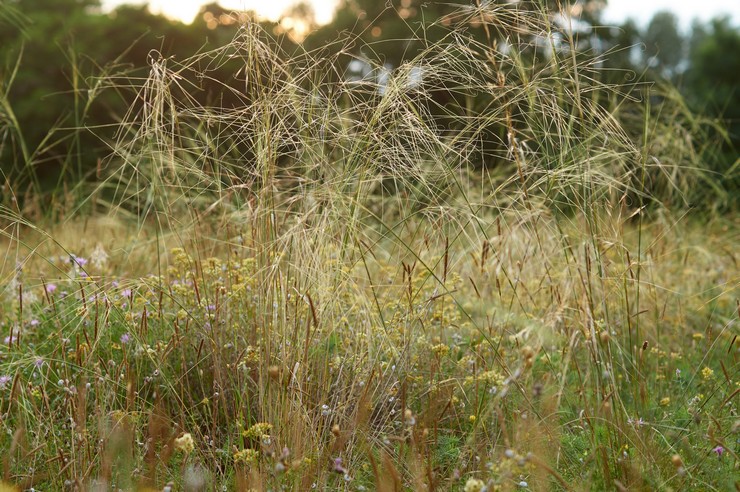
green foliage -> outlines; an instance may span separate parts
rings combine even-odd
[[[669,11],[662,11],[655,14],[648,25],[644,34],[645,52],[649,66],[665,77],[669,79],[675,76],[679,64],[682,60],[684,55],[683,51],[684,39],[679,32],[677,16]]]
[[[740,90],[738,90],[737,75],[740,71],[740,58],[736,55],[740,49],[740,29],[732,25],[729,18],[720,18],[712,21],[708,28],[695,25],[689,58],[690,65],[685,77],[684,91],[692,107],[696,110],[721,119],[726,122],[728,134],[718,142],[717,148],[721,153],[711,161],[714,168],[736,201],[740,195],[740,161],[737,156],[740,148]]]
[[[22,1],[0,4],[0,84],[4,116],[0,121],[0,129],[4,128],[5,144],[0,149],[0,170],[22,204],[29,189],[36,197],[53,190],[58,197],[66,187],[74,187],[100,170],[100,161],[108,155],[115,142],[118,125],[129,110],[136,107],[137,93],[143,89],[141,82],[152,62],[160,59],[184,57],[198,51],[209,44],[222,44],[231,40],[236,25],[220,28],[217,32],[209,31],[202,22],[187,26],[150,13],[145,6],[140,7],[123,5],[108,15],[100,13],[99,3],[93,1],[61,0],[50,2]],[[197,89],[193,96],[203,101],[220,99],[224,94],[211,92],[208,81],[190,81]],[[218,75],[225,80],[232,67],[227,64]]]

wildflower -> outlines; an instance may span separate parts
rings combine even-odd
[[[269,437],[269,434],[272,429],[272,424],[261,422],[263,423],[257,423],[253,425],[248,429],[242,432],[242,435],[246,438],[257,440],[263,440],[265,436]]]
[[[415,425],[416,421],[412,411],[410,409],[406,409],[404,413],[404,417],[405,419],[406,425],[411,426]]]
[[[670,403],[670,397],[664,397],[659,401],[660,406],[668,406]]]
[[[431,349],[434,354],[439,357],[443,357],[447,355],[449,353],[450,349],[447,345],[440,343],[441,344],[434,345]]]
[[[131,338],[129,334],[127,333],[121,334],[120,341],[122,345],[126,345],[130,340]]]
[[[712,449],[712,451],[716,453],[718,457],[721,457],[723,454],[725,450],[723,446],[719,445]]]
[[[14,343],[18,340],[20,333],[20,327],[16,324],[11,327],[9,336],[4,337],[4,343],[5,345],[9,345]]]
[[[106,264],[109,256],[108,255],[100,243],[98,243],[92,253],[90,259],[93,265],[98,269],[103,268]]]
[[[76,255],[72,254],[71,253],[71,258],[75,265],[81,268],[85,266],[88,262],[88,260],[82,257],[77,257]]]
[[[48,284],[47,284],[45,289],[48,294],[50,294],[54,293],[57,289],[57,285],[52,283]]]
[[[195,446],[194,441],[190,433],[185,433],[180,437],[175,439],[174,444],[175,450],[183,451],[184,453],[188,454],[194,450]]]
[[[697,407],[704,399],[704,395],[702,394],[697,394],[688,401],[688,405],[689,409],[691,409]]]
[[[704,367],[701,372],[702,379],[706,380],[710,380],[713,377],[714,373],[713,369],[712,369],[708,367]]]
[[[259,457],[259,451],[252,449],[244,449],[234,453],[233,456],[235,463],[240,463],[248,464],[253,463],[257,461]]]
[[[464,487],[464,492],[483,492],[487,490],[486,486],[482,480],[474,478],[469,478]]]
[[[342,461],[341,457],[338,457],[334,459],[333,466],[333,471],[340,474],[346,474],[347,470],[342,466]]]
[[[44,362],[44,360],[43,359],[39,357],[34,362],[34,364],[35,368],[39,369],[43,366]]]
[[[0,389],[4,389],[7,384],[12,380],[12,377],[7,375],[2,375],[4,376],[0,376]]]

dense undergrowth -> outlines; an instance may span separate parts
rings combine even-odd
[[[659,108],[598,82],[598,63],[573,53],[555,53],[535,64],[524,45],[506,55],[455,32],[388,76],[386,83],[344,82],[334,59],[279,54],[253,27],[245,26],[229,46],[179,62],[152,57],[152,69],[95,178],[70,188],[68,204],[48,223],[33,200],[3,200],[0,378],[0,419],[5,483],[38,490],[178,489],[261,490],[643,490],[726,489],[736,484],[740,430],[737,324],[737,216],[691,212],[690,204],[714,194],[722,203],[722,181],[702,166],[702,122],[666,96]],[[241,96],[244,107],[201,106],[188,96],[211,68],[240,60],[241,72],[223,87]],[[509,33],[511,41],[548,29],[545,17],[491,4],[465,13]]]

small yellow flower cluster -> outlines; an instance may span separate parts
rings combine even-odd
[[[464,492],[482,492],[485,488],[485,484],[482,480],[474,478],[469,478],[464,487]]]
[[[708,367],[704,367],[701,372],[702,379],[706,380],[710,380],[713,376],[714,374],[714,370]]]
[[[184,433],[181,437],[174,439],[174,446],[175,450],[185,452],[183,453],[187,454],[191,453],[195,448],[195,444],[191,434],[189,433]]]
[[[190,268],[192,264],[192,258],[187,254],[183,248],[178,247],[171,249],[170,253],[173,258],[173,262],[176,267],[182,270],[186,270]]]
[[[258,460],[259,456],[259,451],[252,449],[244,449],[239,451],[234,452],[233,457],[235,463],[242,463],[247,464],[254,463]]]
[[[192,289],[191,287],[183,283],[180,283],[172,285],[172,290],[175,295],[182,297],[187,297],[189,293],[191,293]],[[183,309],[183,312],[187,313]]]
[[[244,359],[247,363],[259,363],[261,359],[260,354],[259,348],[255,347],[251,345],[248,345],[245,352]]]
[[[220,259],[215,257],[209,257],[204,261],[203,266],[203,273],[208,276],[214,277],[218,277],[222,275],[222,263]]]
[[[432,352],[438,357],[443,357],[449,354],[450,348],[445,344],[440,343],[431,347]]]
[[[250,439],[261,440],[264,436],[268,436],[273,427],[272,424],[261,422],[253,425],[248,429],[242,432],[243,437]]]
[[[495,386],[499,386],[502,385],[505,379],[500,373],[494,370],[482,372],[474,376],[469,376],[465,378],[465,383],[470,384],[477,382],[479,382]]]
[[[652,347],[650,351],[652,355],[656,355],[659,359],[665,358],[668,354],[663,350],[656,347]]]

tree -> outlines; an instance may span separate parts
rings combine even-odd
[[[679,73],[679,66],[684,56],[684,40],[678,29],[678,19],[674,13],[667,11],[660,11],[653,16],[643,36],[646,52],[648,66],[664,77],[670,79],[674,78]]]
[[[202,46],[205,36],[198,30],[150,13],[146,7],[121,6],[109,15],[102,14],[99,0],[16,0],[0,5],[0,94],[6,96],[3,112],[13,113],[6,118],[0,113],[0,132],[10,136],[8,145],[0,146],[0,171],[22,191],[33,181],[37,192],[55,188],[59,180],[74,182],[84,178],[109,151],[107,139],[112,139],[114,127],[131,103],[141,78],[108,79],[112,69],[119,76],[136,66],[146,70],[150,51],[154,49],[166,56],[181,54],[192,55]],[[110,87],[116,83],[124,87]],[[95,128],[94,134],[86,129]]]
[[[740,177],[736,170],[734,176],[726,175],[737,163],[737,151],[740,147],[740,91],[737,83],[740,72],[740,59],[737,55],[740,51],[740,29],[732,26],[729,16],[713,19],[709,26],[694,25],[689,56],[689,65],[684,82],[684,92],[693,109],[721,118],[727,123],[729,137],[720,150],[724,153],[722,161],[715,165],[716,171],[724,174],[730,191],[736,197],[740,197]]]

